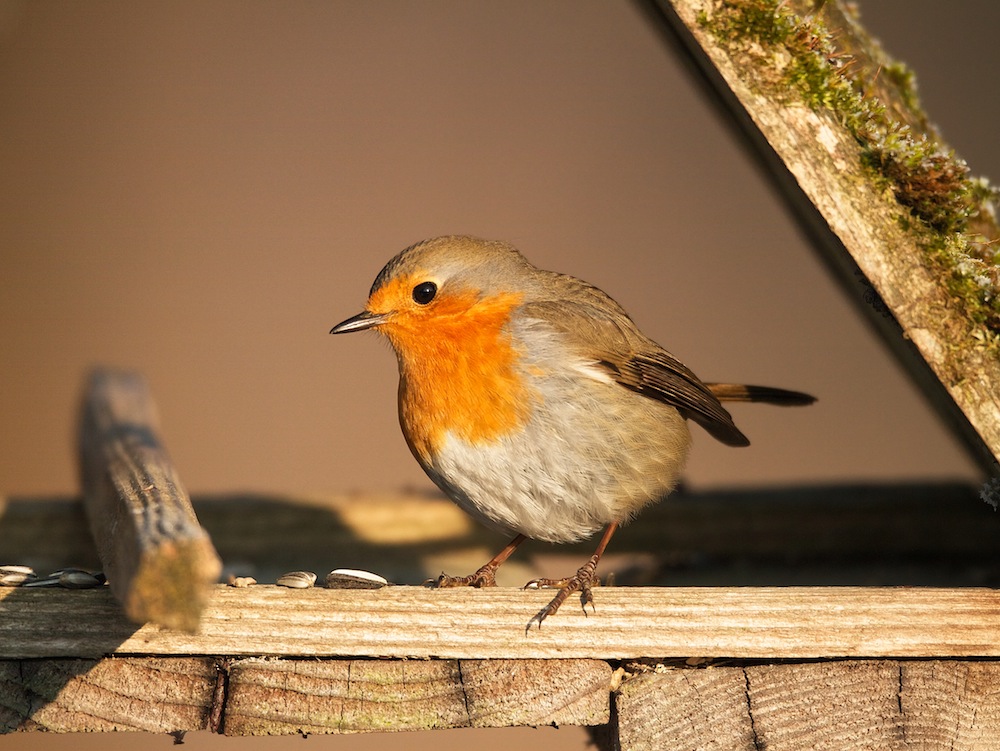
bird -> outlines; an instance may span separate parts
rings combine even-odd
[[[393,257],[375,277],[364,310],[331,328],[331,335],[373,330],[387,338],[398,360],[398,419],[408,447],[426,474],[450,499],[479,522],[514,538],[493,558],[467,577],[442,575],[428,583],[437,587],[495,587],[495,572],[527,538],[559,544],[584,540],[603,530],[594,554],[573,574],[562,579],[534,579],[526,587],[556,587],[555,597],[527,623],[526,632],[557,612],[568,596],[578,591],[584,612],[592,608],[597,566],[615,531],[647,506],[667,496],[677,484],[692,443],[689,420],[728,447],[750,445],[721,402],[762,402],[783,405],[807,405],[816,400],[810,394],[773,387],[704,382],[668,351],[642,333],[623,308],[602,290],[575,277],[537,268],[509,243],[451,234],[415,243]]]

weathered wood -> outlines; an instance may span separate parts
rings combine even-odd
[[[723,751],[754,748],[752,720],[747,711],[746,680],[741,668],[713,668],[709,669],[669,669],[661,673],[644,673],[624,681],[615,695],[616,715],[612,736],[617,735],[622,748],[634,751],[670,748],[700,748]]]
[[[608,701],[613,679],[611,666],[599,660],[441,660],[431,661],[246,659],[228,662],[188,657],[135,657],[98,660],[0,661],[0,732],[44,730],[62,732],[129,730],[171,732],[210,729],[232,735],[350,732],[551,724],[592,725],[608,722]],[[722,665],[699,668],[626,664],[625,678],[611,693],[616,706],[613,729],[624,749],[695,748],[764,748],[786,751],[925,748],[993,751],[1000,743],[1000,706],[993,699],[1000,678],[1000,662],[922,660],[908,661],[865,660],[803,663]]]
[[[224,731],[230,735],[268,735],[306,733],[353,732],[459,727],[467,723],[468,714],[464,708],[460,672],[457,661],[266,661],[244,660],[231,668]]]
[[[16,730],[41,730],[59,732],[140,731],[165,733],[174,731],[208,729],[218,675],[215,661],[207,658],[171,657],[147,657],[97,660],[61,659],[38,661],[0,660],[0,733]]]
[[[592,725],[608,723],[611,670],[606,661],[572,660],[444,660],[422,661],[348,660],[316,661],[286,660],[241,660],[230,669],[223,729],[227,735],[248,735],[415,730],[463,727],[500,727],[547,724]]]
[[[374,732],[469,727],[499,727],[552,724],[595,725],[609,722],[612,668],[605,662],[597,660],[520,661],[490,660],[295,660],[251,659],[228,661],[187,657],[134,657],[97,660],[0,660],[0,733],[15,731],[86,732],[135,731],[170,733],[207,729],[233,736],[314,733]]]
[[[73,591],[22,589],[0,590],[0,654],[10,658],[73,656],[94,657],[111,654],[254,656],[259,655],[312,656],[434,657],[460,659],[703,657],[774,659],[837,657],[1000,657],[1000,592],[983,589],[874,588],[847,587],[679,588],[604,587],[595,592],[596,612],[585,616],[573,599],[541,628],[524,632],[528,620],[551,598],[550,592],[506,588],[433,590],[417,587],[390,587],[377,591],[291,590],[267,585],[241,589],[218,586],[207,604],[198,635],[130,624],[117,611],[109,594],[101,590]]]
[[[625,554],[638,554],[654,568],[656,559],[671,563],[661,583],[773,584],[778,585],[834,581],[840,584],[966,586],[996,579],[1000,569],[1000,515],[980,500],[977,489],[959,483],[899,484],[767,488],[748,491],[681,492],[646,510],[641,518],[618,532],[604,571],[621,570]],[[367,568],[403,585],[418,583],[444,569],[454,574],[480,566],[505,541],[476,524],[454,504],[440,496],[421,493],[363,493],[308,498],[246,495],[193,499],[197,515],[230,570],[269,583],[286,570],[307,569],[321,574],[339,566]],[[0,562],[34,565],[41,574],[65,566],[100,567],[78,502],[54,499],[14,499],[0,505]],[[529,541],[501,571],[501,583],[516,586],[539,574],[537,570],[514,569],[514,563],[544,563],[547,556],[590,556],[592,541],[557,547]]]
[[[644,0],[650,15],[686,49],[800,220],[826,258],[919,385],[988,472],[1000,456],[1000,359],[975,334],[975,326],[948,288],[947,274],[933,269],[922,247],[934,242],[933,233],[920,228],[908,210],[895,202],[892,192],[864,166],[859,141],[845,124],[849,118],[829,108],[808,106],[781,77],[790,63],[790,54],[778,44],[770,49],[748,34],[741,42],[728,45],[716,38],[709,28],[715,15],[730,12],[758,18],[770,9],[775,13],[799,13],[804,35],[807,21],[815,16],[834,29],[835,48],[824,65],[853,62],[843,70],[853,71],[872,97],[879,96],[893,120],[917,133],[929,131],[924,114],[912,111],[911,98],[894,88],[889,74],[878,76],[892,62],[866,36],[839,0],[818,3],[806,0],[770,4],[748,0]],[[877,292],[885,306],[873,311],[857,288],[859,270]],[[976,223],[976,231],[998,238],[996,222],[983,211]]]
[[[209,591],[221,572],[221,564],[206,532],[200,527],[188,497],[158,435],[156,413],[145,381],[135,373],[98,371],[90,376],[84,401],[80,435],[81,471],[87,515],[103,567],[112,589],[130,619],[137,623],[149,622],[189,631],[195,630]]]
[[[1000,663],[955,661],[844,661],[777,665],[753,665],[699,669],[668,667],[655,672],[643,672],[625,680],[616,694],[616,723],[622,749],[632,750],[674,748],[733,749],[768,749],[774,751],[855,751],[859,749],[947,749],[957,751],[991,751],[1000,745],[1000,707],[994,698],[1000,676]]]

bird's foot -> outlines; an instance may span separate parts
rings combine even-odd
[[[529,581],[524,588],[529,589],[553,587],[560,588],[554,598],[534,616],[530,619],[526,627],[526,633],[534,625],[540,628],[543,620],[551,615],[555,614],[570,594],[579,591],[581,598],[581,604],[586,615],[587,604],[596,612],[592,592],[592,587],[600,584],[595,572],[599,558],[596,554],[571,577],[557,580],[542,578]]]
[[[429,579],[425,581],[425,585],[434,588],[448,588],[470,586],[479,588],[496,586],[495,575],[497,570],[527,538],[523,534],[519,534],[496,555],[473,574],[462,577],[452,577],[443,573],[435,579]]]
[[[479,588],[496,586],[495,575],[498,566],[491,561],[472,574],[460,577],[453,577],[443,573],[436,578],[426,580],[423,585],[433,588],[452,588],[469,586]]]

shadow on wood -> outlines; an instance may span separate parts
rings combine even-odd
[[[1000,582],[1000,515],[980,500],[976,489],[960,484],[912,484],[762,488],[750,491],[681,492],[646,510],[640,519],[620,530],[602,572],[615,571],[620,584],[710,585],[856,585],[991,586]],[[240,494],[195,498],[194,507],[231,574],[252,575],[264,584],[291,570],[312,570],[322,575],[334,567],[369,569],[401,584],[417,584],[447,568],[450,573],[467,573],[480,565],[506,541],[475,524],[451,502],[438,495],[418,493],[380,493],[303,498]],[[0,501],[0,551],[5,563],[29,564],[42,572],[70,565],[92,568],[99,566],[77,501],[52,499]],[[589,556],[589,543],[555,546],[530,541],[501,572],[503,585],[518,586],[555,564],[565,569],[566,559]]]

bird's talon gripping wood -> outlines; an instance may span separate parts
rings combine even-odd
[[[386,336],[396,353],[400,376],[398,399],[400,423],[409,448],[429,477],[456,503],[483,524],[517,536],[487,564],[469,577],[438,577],[434,586],[493,586],[495,571],[526,538],[571,543],[605,529],[595,554],[527,625],[540,624],[573,592],[580,591],[583,605],[593,605],[592,588],[598,562],[617,527],[674,489],[692,443],[687,421],[694,421],[716,439],[732,447],[750,444],[721,403],[754,401],[786,405],[810,404],[813,396],[777,388],[703,382],[679,360],[640,332],[624,310],[604,292],[576,278],[535,268],[510,244],[452,235],[418,243],[390,260],[373,282],[365,310],[331,329],[336,334],[372,329]]]
[[[443,573],[436,579],[428,579],[424,584],[437,588],[446,588],[466,586],[470,586],[479,588],[496,586],[495,574],[500,565],[509,557],[526,538],[523,534],[519,534],[493,558],[472,574],[464,577],[452,577]]]
[[[484,566],[473,574],[461,577],[453,577],[443,573],[436,578],[427,580],[424,584],[434,588],[452,588],[469,586],[477,588],[496,587],[495,574],[496,567],[492,567]]]

